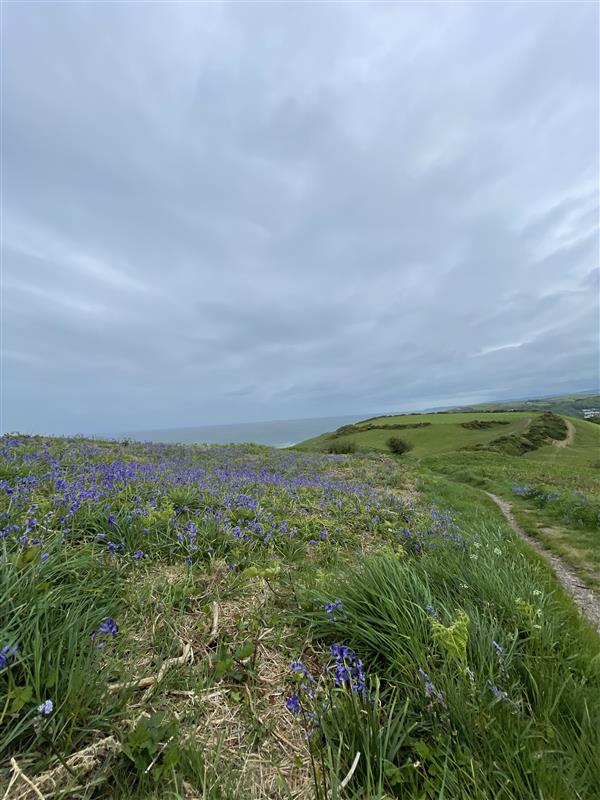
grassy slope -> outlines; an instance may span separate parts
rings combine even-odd
[[[479,452],[464,451],[465,447],[488,442],[499,436],[524,430],[536,413],[517,412],[477,414],[455,413],[412,415],[379,418],[376,424],[389,424],[395,422],[432,422],[427,428],[388,431],[374,430],[343,437],[355,441],[359,450],[386,452],[389,435],[397,435],[414,445],[413,449],[401,458],[405,463],[418,462],[421,471],[428,470],[459,482],[495,492],[514,502],[515,514],[525,529],[566,560],[590,586],[600,590],[600,532],[596,515],[600,510],[600,427],[584,420],[572,417],[567,418],[575,429],[575,440],[572,446],[560,447],[550,444],[521,456],[511,456],[487,451]],[[484,430],[466,430],[459,423],[471,419],[510,419],[512,424]],[[522,498],[512,492],[515,485],[557,493],[561,496],[548,503],[541,502],[539,498]],[[326,450],[332,440],[325,434],[296,446],[302,450]]]
[[[21,648],[0,673],[0,788],[8,779],[11,754],[30,776],[109,734],[125,749],[99,761],[76,793],[68,775],[61,786],[70,797],[150,800],[201,797],[207,800],[318,798],[450,798],[457,800],[593,800],[600,791],[598,762],[600,670],[598,639],[578,617],[544,564],[516,542],[495,506],[480,491],[413,464],[408,466],[383,456],[314,459],[257,448],[216,449],[123,447],[95,442],[26,442],[0,460],[4,483],[0,501],[18,530],[5,536],[0,571],[0,642]],[[333,642],[352,646],[365,665],[368,696],[337,687],[321,670]],[[175,666],[147,693],[133,687],[107,692],[107,685],[156,674],[166,658],[180,655],[184,642],[193,645],[194,663]],[[106,615],[116,618],[120,632],[99,651],[88,636]],[[295,689],[305,711],[316,714],[320,723],[307,742],[303,727],[312,728],[312,718],[292,717],[284,702]],[[247,542],[232,533],[234,523],[250,533],[257,518],[267,531],[274,521],[288,525],[269,540],[252,534]],[[16,541],[31,515],[31,502],[46,526],[37,529],[42,545]],[[82,469],[103,494],[70,506]],[[301,687],[307,680],[288,666],[298,657],[315,676],[316,694]],[[56,708],[47,720],[36,714],[36,705],[51,696]],[[360,751],[356,773],[343,793],[338,786]],[[333,622],[322,606],[335,598],[344,604]],[[193,519],[197,524],[195,552],[186,533]],[[64,538],[58,516],[65,513],[68,533]],[[49,480],[48,464],[62,466]],[[124,544],[112,554],[108,539]],[[408,499],[416,483],[421,497]],[[5,490],[18,486],[19,500]],[[261,502],[250,511],[254,494]]]
[[[410,443],[413,447],[407,458],[414,460],[438,452],[451,452],[463,447],[487,443],[499,436],[523,432],[536,414],[524,412],[509,413],[485,414],[485,421],[500,420],[508,420],[510,424],[482,430],[470,430],[462,427],[460,423],[481,419],[481,414],[467,413],[452,413],[401,415],[396,417],[384,417],[377,420],[377,424],[390,425],[397,423],[405,424],[431,422],[430,426],[416,429],[388,430],[373,430],[351,435],[343,438],[353,440],[359,450],[389,452],[386,443],[390,436],[398,436]],[[296,449],[307,451],[326,451],[331,441],[327,433],[296,445]]]

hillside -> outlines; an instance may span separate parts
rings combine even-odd
[[[436,453],[457,451],[461,449],[488,446],[500,437],[524,435],[540,415],[538,412],[502,412],[485,414],[469,412],[445,412],[437,413],[390,416],[374,418],[343,427],[334,432],[326,433],[298,444],[295,449],[306,451],[319,451],[324,452],[342,450],[344,443],[352,442],[357,450],[367,452],[372,451],[389,452],[388,441],[391,436],[399,436],[412,447],[406,458],[413,460]]]
[[[442,475],[460,485],[466,484],[497,494],[513,504],[516,517],[525,530],[562,558],[590,586],[600,590],[600,427],[585,420],[558,416],[548,412],[483,412],[479,411],[423,414],[373,418],[298,444],[297,449],[304,451],[354,450],[365,453],[378,452],[390,454],[389,437],[398,436],[411,448],[397,459],[404,463],[418,465],[418,475],[428,471]]]
[[[243,447],[178,446],[12,436],[0,439],[0,510],[3,522],[0,568],[0,789],[12,800],[51,795],[56,784],[70,797],[118,799],[288,800],[450,797],[457,800],[591,800],[600,794],[598,637],[578,613],[546,564],[518,539],[477,483],[499,479],[493,464],[503,464],[505,485],[531,466],[558,491],[557,519],[577,509],[569,487],[594,491],[590,474],[582,483],[556,446],[556,461],[482,451],[447,452],[455,442],[481,443],[491,430],[460,426],[472,420],[459,416],[408,433],[443,440],[435,455],[405,461],[378,453],[350,457]],[[514,414],[503,428],[521,436],[528,417]],[[521,492],[518,501],[554,506],[546,495]],[[579,421],[571,453],[588,432]],[[579,509],[598,511],[590,493]]]

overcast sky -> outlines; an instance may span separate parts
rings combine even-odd
[[[296,4],[56,3],[3,4],[3,426],[6,431],[99,432],[385,411],[594,388],[598,381],[598,5],[593,3]]]

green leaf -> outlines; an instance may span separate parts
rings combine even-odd
[[[31,686],[27,685],[25,686],[14,686],[11,691],[10,694],[12,700],[11,705],[11,712],[19,712],[31,699],[33,694],[33,690]]]
[[[384,772],[386,779],[392,788],[401,786],[404,782],[401,769],[387,759],[384,763]]]
[[[429,759],[431,755],[431,750],[428,744],[424,740],[419,740],[414,743],[414,748],[418,755],[424,760]]]
[[[235,658],[238,660],[243,660],[251,656],[254,651],[254,645],[251,641],[244,644],[239,648],[235,651]]]
[[[250,566],[243,570],[242,575],[243,576],[248,578],[252,578],[257,577],[261,574],[261,570],[255,566]]]

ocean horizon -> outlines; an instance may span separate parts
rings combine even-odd
[[[288,447],[328,431],[332,431],[341,426],[367,418],[369,413],[327,417],[213,425],[133,431],[115,434],[113,438],[126,438],[140,442],[230,444],[251,443],[267,445],[279,448]]]

